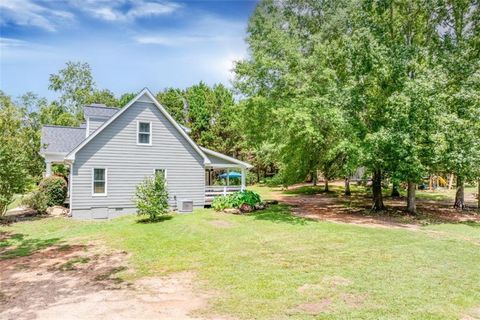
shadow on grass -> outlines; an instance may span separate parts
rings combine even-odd
[[[153,219],[147,218],[140,219],[135,222],[142,224],[159,223],[165,221],[170,220],[174,217],[170,215],[166,215],[164,216],[159,216]]]
[[[304,225],[315,220],[299,217],[292,215],[290,210],[290,206],[281,204],[277,205],[273,205],[264,210],[255,211],[249,215],[252,216],[257,220],[265,220],[274,222],[279,223],[286,223],[298,225]]]
[[[10,215],[4,216],[0,218],[0,225],[4,225],[6,226],[10,225],[14,223],[28,221],[34,221],[52,217],[46,214],[39,214],[32,210],[28,212],[16,215]]]
[[[5,232],[0,234],[0,260],[11,259],[28,256],[38,251],[49,247],[58,244],[61,238],[39,239],[34,239],[26,238],[24,234],[16,233],[14,234]]]
[[[326,194],[331,194],[335,196],[336,192],[332,190],[327,192],[324,191],[324,187],[322,186],[303,186],[294,189],[284,190],[283,193],[286,194],[296,195],[298,194],[305,195]]]
[[[459,222],[459,224],[461,224],[476,228],[480,228],[480,222],[472,221],[462,221],[464,222]]]

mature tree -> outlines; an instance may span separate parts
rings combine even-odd
[[[22,116],[20,110],[14,106],[10,98],[0,91],[0,216],[4,215],[15,194],[24,192],[30,180],[30,176],[28,171],[29,163],[28,153],[24,147],[30,141],[25,138],[24,128],[22,125]]]
[[[330,2],[323,8],[321,3],[310,1],[287,1],[280,3],[272,1],[264,1],[259,4],[250,20],[247,40],[251,53],[249,59],[239,62],[236,66],[236,86],[249,100],[243,105],[249,108],[243,111],[244,120],[258,129],[255,138],[277,146],[283,174],[286,183],[292,183],[303,179],[308,175],[313,175],[322,163],[322,158],[332,145],[341,130],[342,114],[337,107],[339,93],[335,73],[330,66],[336,62],[331,60],[331,52],[328,45],[319,41],[322,35],[314,36],[325,22],[324,13],[333,9],[334,3]]]
[[[126,93],[122,95],[121,96],[118,101],[118,107],[122,108],[136,96],[136,94],[134,93]]]
[[[66,111],[60,106],[55,102],[54,102],[49,105],[41,106],[38,116],[41,124],[49,125],[70,126],[78,126],[80,123],[80,119],[77,117]]]
[[[236,125],[237,110],[238,108],[234,100],[232,91],[221,84],[211,87],[202,82],[184,90],[173,88],[168,88],[157,93],[156,97],[159,101],[175,119],[179,123],[186,126],[191,129],[191,137],[200,145],[228,154],[238,156],[240,152],[239,147],[239,141],[240,137]]]
[[[93,104],[91,103],[104,104],[110,107],[121,107],[119,106],[119,102],[115,97],[115,96],[111,91],[107,89],[102,89],[104,90],[94,90],[91,95],[88,96],[85,101],[86,104]]]
[[[454,206],[461,209],[465,208],[464,189],[465,181],[472,181],[478,178],[478,169],[480,161],[480,149],[478,125],[479,120],[479,99],[480,79],[479,75],[480,65],[479,61],[480,55],[480,10],[478,1],[472,0],[450,0],[443,5],[441,15],[443,29],[441,61],[447,73],[447,82],[445,88],[447,99],[446,104],[449,110],[444,119],[443,124],[445,126],[444,145],[442,152],[445,171],[455,173],[457,178],[457,191]]]
[[[56,74],[51,74],[49,80],[49,89],[60,93],[59,105],[66,110],[76,115],[80,115],[82,112],[82,107],[89,101],[89,97],[93,94],[95,86],[92,76],[89,63],[73,62],[70,61],[66,63],[66,67],[62,69]]]
[[[41,135],[41,124],[39,111],[46,107],[47,103],[47,99],[38,97],[38,95],[29,92],[21,96],[20,96],[16,104],[21,118],[21,124],[23,131],[23,136],[25,144],[22,147],[29,160],[27,166],[27,170],[31,177],[35,178],[35,180],[40,179],[44,168],[44,162],[42,157],[40,156],[39,151],[41,147],[40,141]]]
[[[189,126],[188,121],[189,121],[188,114],[188,103],[184,97],[184,93],[180,89],[172,88],[168,88],[164,90],[159,92],[158,92],[156,96],[157,100],[161,103],[177,122],[185,126]]]

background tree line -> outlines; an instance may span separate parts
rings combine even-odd
[[[425,177],[433,173],[454,173],[457,178],[456,208],[465,207],[463,189],[466,181],[472,182],[480,177],[480,10],[478,1],[472,0],[379,1],[375,0],[288,0],[282,1],[264,0],[259,3],[249,22],[247,40],[250,56],[236,64],[236,88],[246,97],[241,102],[244,121],[242,131],[246,133],[249,147],[273,146],[285,184],[298,181],[321,170],[325,178],[346,177],[348,187],[348,177],[357,167],[365,167],[372,178],[373,209],[379,211],[384,209],[381,185],[387,180],[393,181],[394,189],[402,182],[408,186],[407,211],[416,213],[415,196],[416,185]]]

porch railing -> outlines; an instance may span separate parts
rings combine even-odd
[[[223,195],[227,195],[241,190],[241,186],[205,186],[205,204],[211,204],[212,202],[214,197]]]

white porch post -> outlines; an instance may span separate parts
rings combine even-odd
[[[242,191],[245,190],[246,186],[246,172],[245,168],[242,167],[241,170],[241,189]]]
[[[52,172],[51,163],[52,165],[51,161],[46,161],[46,171],[45,176],[47,177],[51,176]]]

